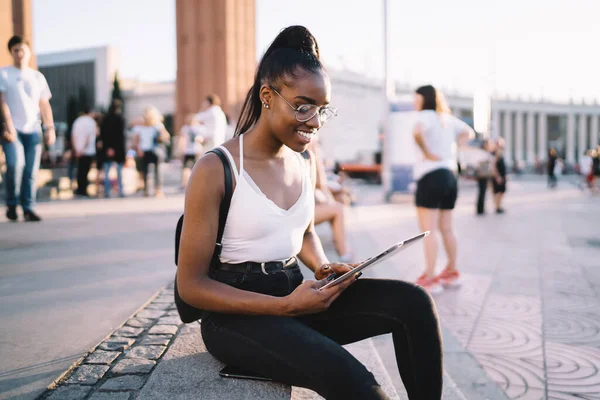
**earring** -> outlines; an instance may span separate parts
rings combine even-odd
[[[265,103],[263,103],[263,107],[267,109],[269,109],[269,105]]]

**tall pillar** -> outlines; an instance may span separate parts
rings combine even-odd
[[[571,165],[575,163],[575,116],[571,111],[567,116],[567,127],[566,150],[565,148],[566,155],[566,159],[567,163],[571,164]]]
[[[513,142],[512,137],[512,119],[510,110],[505,110],[503,114],[503,136],[505,143],[505,149],[504,153],[506,162],[511,165],[513,164],[513,155],[512,146]]]
[[[543,162],[543,161],[547,159],[548,153],[548,146],[547,123],[547,116],[545,112],[540,112],[538,120],[538,156],[539,160]]]
[[[600,145],[599,134],[598,115],[592,115],[591,117],[591,121],[589,135],[589,139],[590,147],[593,148],[597,148],[598,145]]]
[[[31,49],[33,50],[32,24],[31,7],[31,0],[0,0],[0,40],[3,40],[0,44],[0,66],[4,66],[12,63],[12,59],[7,50],[6,46],[10,37],[14,35],[20,35],[29,41]],[[36,62],[33,54],[29,65],[35,68]]]
[[[588,137],[587,126],[587,115],[583,114],[579,115],[578,139],[578,147],[576,156],[576,160],[579,162],[582,158],[584,152],[588,150],[587,141]]]
[[[526,127],[527,131],[526,132],[526,139],[527,137],[526,146],[526,161],[529,166],[534,166],[536,157],[535,140],[535,133],[534,131],[535,127],[534,114],[531,110],[527,114]]]
[[[515,119],[515,160],[519,163],[523,161],[524,155],[524,148],[523,125],[523,112],[519,110],[516,112]]]
[[[198,112],[204,99],[208,94],[215,93],[221,98],[223,111],[236,121],[244,99],[252,83],[256,65],[255,48],[255,0],[176,0],[177,81],[176,86],[176,130],[178,130],[187,114]]]

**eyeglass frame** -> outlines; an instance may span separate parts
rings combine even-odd
[[[309,118],[305,120],[300,120],[298,117],[298,110],[301,106],[295,107],[282,95],[273,87],[269,85],[269,88],[275,92],[280,97],[295,111],[295,116],[297,121],[303,123],[309,121],[317,115],[319,115],[319,123],[323,124],[333,117],[337,116],[337,109],[333,107],[325,106],[317,106],[314,104],[305,104],[310,105],[317,107],[317,112]],[[324,121],[321,118],[321,110],[325,109],[331,111],[333,114],[333,116]]]

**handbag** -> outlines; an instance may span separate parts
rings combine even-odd
[[[213,153],[219,157],[223,165],[224,171],[225,192],[219,208],[219,222],[217,236],[215,245],[209,268],[209,277],[220,264],[220,256],[222,248],[222,239],[229,210],[233,191],[232,186],[232,176],[231,167],[227,157],[222,150],[217,147],[208,152]],[[179,295],[177,284],[177,275],[175,275],[174,286],[174,291],[175,303],[181,320],[185,323],[190,323],[202,318],[205,312],[186,303]],[[182,214],[177,223],[175,238],[175,265],[178,266],[178,258],[180,239],[184,217]]]

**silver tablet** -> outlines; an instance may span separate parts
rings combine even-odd
[[[326,279],[330,280],[327,284],[320,288],[320,290],[334,286],[354,276],[363,270],[380,262],[405,249],[428,235],[431,231],[425,231],[415,236],[398,243],[392,246],[379,254],[364,261],[356,267],[340,276],[331,275]]]

